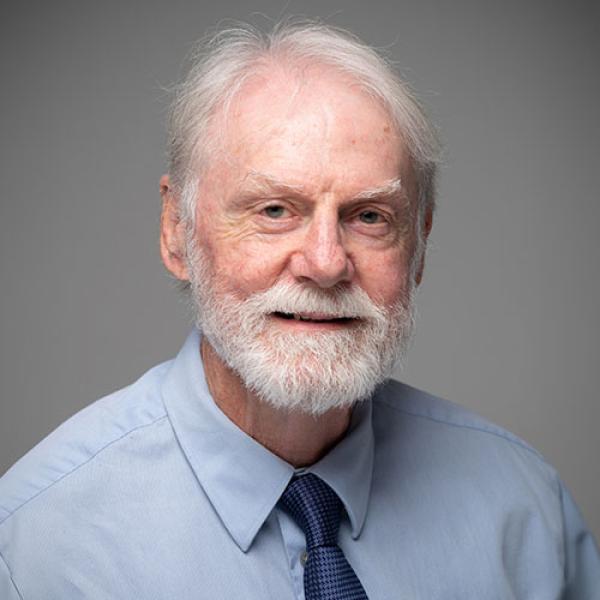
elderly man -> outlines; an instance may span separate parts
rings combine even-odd
[[[0,597],[28,599],[115,598],[158,599],[239,598],[274,599],[584,599],[600,598],[600,561],[597,548],[569,495],[552,468],[524,442],[462,409],[387,378],[411,335],[413,293],[421,278],[434,205],[435,139],[415,100],[379,56],[349,35],[317,24],[281,27],[266,35],[238,29],[218,36],[179,89],[171,115],[170,172],[159,183],[163,200],[161,251],[166,268],[189,287],[199,324],[175,359],[152,370],[133,385],[98,402],[69,420],[10,470],[0,485]]]

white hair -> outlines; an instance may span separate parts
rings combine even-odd
[[[417,181],[417,244],[413,264],[419,263],[425,249],[421,234],[425,215],[435,207],[435,178],[440,149],[435,133],[410,89],[384,58],[349,32],[317,22],[288,22],[276,25],[270,32],[264,33],[248,25],[223,30],[201,44],[192,57],[192,67],[184,81],[177,87],[169,118],[169,170],[175,193],[179,196],[181,215],[193,231],[199,180],[217,141],[209,132],[211,121],[218,110],[225,110],[248,79],[260,73],[266,73],[276,64],[285,66],[314,65],[329,66],[338,72],[349,76],[365,91],[378,100],[389,113],[411,157]]]

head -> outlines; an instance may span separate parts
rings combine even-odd
[[[160,180],[164,203],[161,245],[165,265],[180,280],[189,282],[200,328],[225,365],[237,373],[248,388],[273,405],[318,413],[363,399],[386,377],[407,343],[412,327],[412,296],[422,276],[425,245],[433,214],[436,146],[433,134],[412,94],[375,52],[347,34],[319,24],[278,27],[267,36],[248,29],[224,32],[215,38],[180,88],[171,112],[170,175]]]

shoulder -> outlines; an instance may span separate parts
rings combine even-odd
[[[391,504],[393,517],[387,525],[400,518],[407,532],[417,522],[420,526],[415,541],[426,540],[424,553],[428,555],[433,544],[443,545],[446,540],[438,532],[451,531],[451,551],[459,547],[468,554],[469,548],[474,550],[473,560],[478,560],[480,551],[489,552],[501,548],[510,562],[517,551],[520,565],[527,564],[530,572],[511,567],[513,562],[503,563],[504,572],[517,581],[530,581],[530,573],[549,573],[564,580],[565,598],[583,597],[585,590],[595,589],[593,582],[600,572],[600,556],[592,536],[571,496],[556,471],[541,454],[517,436],[474,413],[453,403],[390,379],[379,389],[373,400],[373,425],[375,441],[375,456],[372,498],[378,500],[380,510]]]
[[[374,404],[376,413],[384,413],[386,418],[395,413],[399,417],[414,419],[420,419],[437,424],[443,429],[448,428],[454,428],[462,430],[470,430],[520,446],[541,459],[541,455],[525,441],[509,431],[491,422],[472,411],[448,400],[441,398],[398,381],[390,379],[385,382],[376,395]]]
[[[546,488],[558,492],[560,482],[555,470],[538,451],[516,435],[461,406],[394,380],[388,380],[375,395],[373,418],[376,442],[388,452],[410,452],[418,449],[418,456],[433,457],[449,471],[469,470],[482,480],[519,480],[524,485],[527,478],[537,481]]]
[[[0,480],[0,524],[26,504],[58,485],[71,474],[85,468],[92,460],[120,442],[133,439],[137,432],[142,432],[165,419],[166,415],[160,395],[160,385],[170,366],[170,361],[153,368],[133,384],[95,402],[68,419],[11,467]]]

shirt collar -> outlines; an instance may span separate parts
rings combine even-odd
[[[371,487],[374,457],[374,438],[372,424],[372,403],[370,399],[359,404],[354,408],[350,426],[344,438],[319,461],[305,470],[317,475],[329,484],[343,502],[351,524],[352,537],[356,539],[360,534],[366,518]]]
[[[365,402],[354,410],[348,433],[326,456],[309,468],[296,471],[290,464],[276,456],[237,427],[214,403],[207,386],[200,354],[200,333],[195,329],[189,336],[173,363],[162,385],[162,395],[169,418],[181,448],[205,493],[226,528],[241,550],[246,552],[266,519],[272,511],[295,472],[312,472],[327,482],[336,492],[344,504],[350,520],[353,538],[358,537],[365,520],[370,490],[373,461],[373,437],[371,419],[371,402]]]

